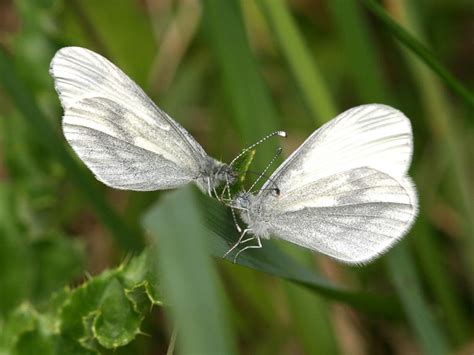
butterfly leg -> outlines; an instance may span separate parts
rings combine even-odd
[[[238,251],[234,257],[234,258],[233,262],[236,263],[238,256],[244,251],[250,249],[257,249],[262,248],[262,245],[260,237],[256,236],[255,237],[249,238],[241,243],[248,241],[252,239],[256,239],[257,241],[257,245],[253,245],[247,246]]]
[[[224,198],[224,195],[226,191],[227,193],[228,184],[228,180],[226,175],[226,183],[223,189],[222,190],[222,191],[219,198],[221,202]],[[229,197],[230,200],[230,193],[228,193]]]
[[[244,237],[250,230],[251,229],[244,229],[239,238],[235,244],[223,255],[223,259],[224,258],[232,252],[242,241]]]
[[[222,202],[224,193],[226,190],[227,188],[227,194],[230,202],[232,200],[230,192],[228,177],[226,175],[225,180],[226,178],[226,183],[222,192],[221,196],[221,200]],[[238,223],[235,212],[234,208],[230,207],[231,208],[231,212],[235,227],[240,234],[242,231],[242,229]]]
[[[238,223],[235,213],[234,209],[231,206],[231,211],[234,222],[234,224],[238,232],[241,233],[242,231],[242,229]]]
[[[208,193],[209,196],[212,197],[212,193],[211,188],[210,179],[211,178],[207,177]]]

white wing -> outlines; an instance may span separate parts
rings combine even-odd
[[[175,187],[195,179],[201,170],[201,166],[210,159],[202,148],[186,130],[157,107],[139,87],[116,66],[100,55],[84,48],[74,47],[66,47],[57,52],[50,65],[50,72],[55,81],[55,86],[65,112],[63,123],[63,129],[67,140],[85,163],[103,183],[116,188],[139,190],[151,190]]]
[[[330,256],[342,262],[359,264],[368,262],[386,251],[408,232],[416,216],[418,203],[415,190],[409,178],[403,177],[401,183],[385,173],[369,168],[357,168],[318,180],[300,189],[295,189],[290,193],[277,196],[267,195],[264,199],[256,199],[265,212],[264,216],[253,216],[256,221],[264,221],[269,232],[285,240]]]
[[[344,112],[315,131],[273,174],[263,188],[274,181],[280,189],[282,194],[324,177],[355,168],[364,167],[370,167],[386,173],[396,178],[406,175],[411,161],[413,146],[412,132],[410,122],[404,114],[389,106],[378,104],[371,104],[355,107]]]

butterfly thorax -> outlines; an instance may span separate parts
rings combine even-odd
[[[239,210],[242,220],[246,223],[248,227],[254,235],[264,238],[269,238],[270,234],[270,225],[268,221],[269,219],[264,207],[262,204],[257,201],[259,197],[251,193],[248,192],[238,193],[234,199],[232,205]]]
[[[204,191],[212,190],[223,184],[228,182],[231,186],[234,183],[237,177],[232,167],[208,156],[208,157],[201,162],[200,172],[196,182],[199,188]]]

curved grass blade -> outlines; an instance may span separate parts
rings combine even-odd
[[[389,31],[393,35],[404,45],[412,51],[446,83],[449,87],[463,98],[470,106],[474,107],[474,94],[460,82],[439,62],[431,51],[417,40],[407,31],[402,27],[388,15],[382,6],[381,6],[373,0],[363,0],[368,9],[378,18]]]
[[[332,283],[297,262],[287,254],[280,250],[274,241],[264,241],[264,247],[255,251],[249,250],[241,254],[237,260],[238,264],[297,283],[333,300],[344,302],[367,312],[393,318],[399,318],[401,313],[398,301],[391,297],[383,297],[361,292],[354,292]],[[212,241],[212,254],[217,257],[222,257],[229,248],[239,237],[232,220],[229,210],[217,202],[199,193],[198,203],[194,208],[207,211],[206,218],[201,222],[206,225],[208,234]],[[226,260],[232,261],[233,255],[229,255]]]

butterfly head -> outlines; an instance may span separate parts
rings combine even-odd
[[[255,197],[252,193],[248,192],[239,192],[234,198],[231,204],[232,207],[238,209],[236,210],[246,211],[250,210],[251,206],[252,206],[252,202]]]

